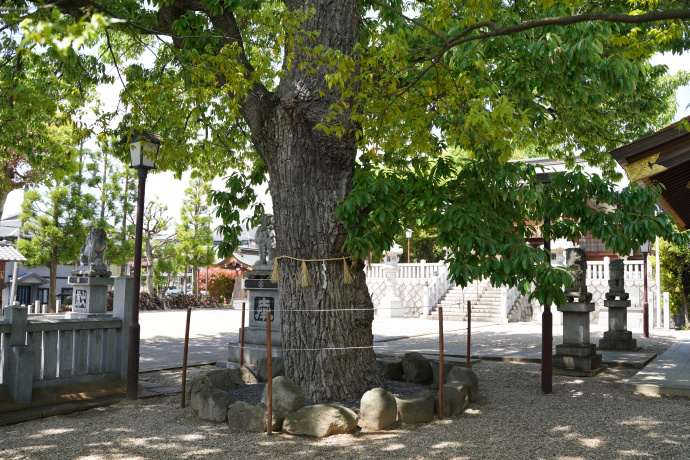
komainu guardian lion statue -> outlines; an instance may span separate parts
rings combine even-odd
[[[586,252],[580,248],[570,248],[566,250],[566,267],[575,271],[575,278],[572,282],[569,288],[565,290],[565,295],[568,302],[574,302],[576,297],[578,302],[591,302],[592,294],[587,291],[586,277],[587,267]]]
[[[79,257],[79,265],[72,273],[73,275],[86,276],[101,276],[108,277],[112,274],[107,268],[105,263],[104,256],[108,241],[105,229],[96,227],[90,230],[85,243],[81,249]]]
[[[617,296],[621,300],[628,300],[629,296],[625,291],[624,280],[624,259],[615,259],[610,261],[609,266],[609,292],[605,294],[606,300],[615,300]]]
[[[262,219],[262,222],[256,231],[255,240],[259,249],[259,262],[255,265],[264,265],[273,263],[276,256],[276,243],[274,225],[274,218],[272,214],[265,214]]]

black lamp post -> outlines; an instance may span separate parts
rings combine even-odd
[[[644,290],[643,299],[643,337],[648,339],[649,335],[649,308],[648,304],[647,263],[647,256],[651,249],[651,243],[652,242],[648,241],[640,245],[640,252],[642,252],[644,260],[643,269]]]
[[[410,261],[410,242],[413,231],[409,228],[405,230],[405,232],[408,244],[407,251],[407,262],[409,265]]]
[[[139,353],[140,338],[139,309],[141,274],[142,241],[145,188],[145,183],[149,170],[156,169],[156,162],[161,141],[159,135],[136,131],[120,141],[120,145],[129,144],[130,162],[130,168],[138,170],[138,188],[133,275],[133,290],[131,320],[129,328],[129,334],[127,384],[127,391],[126,398],[130,400],[136,400],[138,395]]]

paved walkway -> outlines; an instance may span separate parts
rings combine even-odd
[[[236,310],[195,310],[192,315],[192,329],[188,354],[188,365],[193,366],[227,361],[227,342],[237,342],[241,318],[241,314]],[[185,317],[179,312],[143,312],[141,316],[143,339],[151,339],[141,344],[140,371],[145,372],[163,369],[178,368],[182,366],[183,344],[182,339],[156,334],[157,330],[170,331],[172,326],[185,321]],[[434,321],[407,319],[384,319],[376,318],[373,324],[374,344],[376,354],[382,356],[401,356],[410,351],[416,351],[429,356],[438,356],[438,347],[434,345],[414,345],[398,343],[398,340],[414,337],[438,336],[438,323]],[[541,363],[540,348],[471,347],[472,359]],[[632,353],[602,352],[604,363],[612,367],[625,367],[641,369],[656,357],[653,353]],[[447,321],[444,324],[444,333],[448,334],[466,331],[467,322]],[[466,358],[466,347],[445,346],[445,354],[449,357]],[[479,332],[483,330],[492,331],[498,327],[506,328],[490,323],[478,322],[473,324],[473,331]],[[524,325],[515,325],[515,328],[535,329]],[[224,336],[212,336],[220,330],[224,331]],[[227,335],[228,329],[234,332]]]
[[[626,383],[625,387],[631,391],[646,393],[683,396],[690,397],[690,339],[675,344]]]

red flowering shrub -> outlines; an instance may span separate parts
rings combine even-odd
[[[210,267],[208,270],[208,286],[206,278],[207,270],[204,268],[199,271],[198,276],[198,285],[199,291],[208,291],[210,296],[215,299],[219,299],[223,297],[227,298],[228,300],[232,298],[234,288],[235,276],[235,271],[216,267]]]

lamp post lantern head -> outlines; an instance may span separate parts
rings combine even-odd
[[[651,241],[646,241],[646,242],[640,245],[640,252],[646,255],[647,254],[651,251]]]
[[[145,173],[149,170],[156,169],[156,163],[161,142],[160,136],[143,131],[134,131],[130,136],[126,136],[120,141],[120,145],[129,144],[130,168],[136,169],[140,174]]]
[[[410,239],[412,235],[413,231],[409,228],[405,230],[405,234],[407,239]]]

